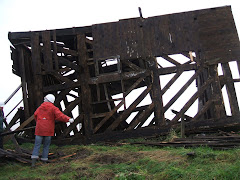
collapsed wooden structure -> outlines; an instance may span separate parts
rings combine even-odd
[[[182,119],[186,120],[186,132],[200,132],[206,130],[240,126],[239,106],[235,86],[240,80],[239,78],[233,78],[229,63],[235,61],[238,74],[240,67],[240,44],[230,6],[145,18],[138,18],[126,19],[115,22],[94,25],[90,26],[51,30],[24,32],[9,32],[9,39],[12,44],[11,48],[13,64],[13,73],[21,77],[22,85],[24,109],[20,115],[16,115],[7,127],[8,131],[20,117],[27,120],[21,122],[21,128],[34,125],[32,114],[42,102],[45,95],[52,92],[56,97],[55,105],[61,109],[64,113],[75,118],[75,122],[69,125],[62,123],[57,123],[55,139],[60,140],[70,137],[80,144],[84,138],[85,142],[155,135],[160,135],[166,133]],[[223,88],[226,88],[231,112],[230,116],[226,114],[223,96]],[[197,103],[196,111],[192,116],[186,114]],[[167,112],[174,111],[174,117],[168,117]],[[33,131],[27,131],[27,137],[33,137]],[[223,73],[219,74],[219,67]],[[192,84],[196,89],[191,89]],[[174,109],[176,104],[179,109]],[[184,80],[180,79],[184,74]],[[182,98],[184,93],[188,95]],[[170,93],[171,98],[167,99]]]

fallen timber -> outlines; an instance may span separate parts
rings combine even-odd
[[[0,148],[0,158],[1,160],[5,159],[10,160],[15,160],[21,163],[27,164],[31,164],[32,163],[31,158],[31,152],[27,151],[28,150],[21,149],[22,151],[21,153],[10,149],[4,150]],[[57,161],[62,160],[76,155],[78,153],[74,153],[72,154],[66,155],[62,153],[49,153],[49,162],[59,162]],[[40,164],[41,164],[41,162],[37,163]]]
[[[8,36],[11,43],[11,56],[13,63],[12,69],[14,74],[21,77],[24,108],[23,113],[18,112],[5,129],[10,130],[21,118],[20,125],[17,130],[25,130],[26,139],[33,140],[35,131],[25,129],[35,125],[33,114],[37,108],[42,102],[45,95],[52,92],[56,97],[55,105],[66,114],[75,118],[74,124],[57,123],[55,131],[54,142],[61,144],[65,142],[78,144],[138,137],[143,137],[165,135],[173,128],[178,128],[182,124],[185,135],[220,130],[239,130],[240,121],[239,104],[235,87],[240,80],[233,77],[233,73],[229,63],[236,63],[235,69],[239,74],[240,64],[240,46],[239,39],[232,15],[230,6],[220,7],[146,18],[140,17],[83,27],[23,32],[9,32]],[[224,87],[226,91],[226,99],[222,98]],[[226,112],[226,104],[229,104],[230,114]],[[169,112],[174,112],[173,116],[169,117]],[[193,114],[192,106],[196,106]],[[217,70],[222,69],[222,74]]]
[[[151,146],[166,147],[184,147],[188,148],[193,147],[210,147],[214,149],[225,150],[227,149],[238,148],[240,147],[240,137],[239,135],[231,136],[204,136],[206,135],[197,137],[187,138],[176,138],[174,139],[170,142],[138,142],[132,143],[130,144],[135,144]]]

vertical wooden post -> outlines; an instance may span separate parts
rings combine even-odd
[[[151,57],[147,59],[147,60],[149,64],[149,68],[152,72],[152,101],[153,101],[155,105],[155,109],[154,112],[156,121],[155,122],[158,127],[159,125],[164,123],[164,115],[162,98],[161,91],[160,80],[158,72],[156,58],[152,57]]]
[[[213,97],[215,101],[214,104],[214,118],[218,119],[222,117],[226,116],[224,105],[224,103],[221,88],[220,81],[218,75],[217,69],[217,65],[211,65],[213,66],[209,66],[209,72],[211,77],[214,77],[214,82],[212,84],[212,91]]]
[[[86,137],[88,137],[93,134],[93,127],[91,115],[92,115],[91,102],[91,93],[88,81],[90,77],[89,70],[87,62],[87,50],[86,46],[85,41],[86,38],[84,34],[78,34],[77,37],[77,41],[78,61],[78,65],[82,67],[81,77],[81,87],[82,103],[82,107],[84,118],[83,123]]]
[[[35,110],[34,103],[35,99],[34,98],[35,94],[34,89],[34,82],[33,77],[32,62],[31,51],[25,47],[24,48],[24,59],[25,69],[25,73],[27,85],[27,96],[29,113],[29,117],[25,116],[27,120],[32,114],[33,114]]]
[[[238,69],[239,77],[240,75],[240,62],[238,60],[237,62]]]
[[[239,113],[239,107],[238,103],[235,89],[234,84],[234,83],[231,72],[230,68],[228,63],[222,63],[223,71],[224,76],[227,78],[226,85],[227,92],[230,104],[230,105],[232,116],[240,114]]]
[[[181,119],[181,138],[184,138],[185,136],[185,119],[184,114],[182,114]]]
[[[35,110],[41,104],[43,100],[43,96],[42,81],[43,81],[42,79],[41,68],[42,64],[41,63],[39,43],[39,34],[37,33],[32,32],[31,37],[32,56],[32,67],[33,71],[34,87],[35,97],[34,95],[35,101]]]
[[[54,30],[53,33],[52,37],[53,35],[53,54],[54,66],[55,70],[59,70],[59,66],[57,52],[57,46],[56,41],[57,43],[56,36],[56,30]]]
[[[29,112],[28,96],[27,95],[27,84],[26,80],[25,67],[25,63],[24,52],[22,47],[18,47],[17,49],[19,53],[19,60],[21,69],[21,73],[22,89],[23,98],[24,106],[24,110],[25,118],[29,118],[30,117]]]
[[[49,71],[53,70],[52,52],[51,51],[51,42],[50,31],[43,31],[42,34],[43,48],[44,64],[44,68]]]

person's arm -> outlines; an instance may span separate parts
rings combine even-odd
[[[57,107],[54,106],[53,111],[54,111],[55,119],[55,120],[64,122],[68,122],[71,118],[66,115],[60,111]]]
[[[37,121],[38,110],[38,108],[34,113],[34,118],[37,123]]]

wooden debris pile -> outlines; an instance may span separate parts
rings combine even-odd
[[[9,149],[5,150],[0,148],[0,159],[11,160],[15,160],[22,163],[26,164],[30,164],[31,162],[31,152],[27,150],[25,150],[21,148],[21,152],[17,151],[18,150],[13,150]],[[77,155],[77,153],[69,154],[71,155],[66,155],[62,153],[49,153],[48,159],[49,157],[49,162],[57,162],[57,161],[65,159]]]
[[[198,136],[190,138],[176,138],[172,140],[174,141],[168,142],[140,142],[130,143],[133,144],[137,144],[154,146],[165,147],[169,146],[170,147],[198,147],[205,146],[210,147],[214,149],[229,149],[233,148],[240,147],[240,135],[233,135],[231,136]]]
[[[22,163],[31,163],[31,153],[25,150],[21,149],[23,151],[21,152],[20,152],[13,150],[8,149],[6,150],[0,148],[0,159],[14,159]]]

